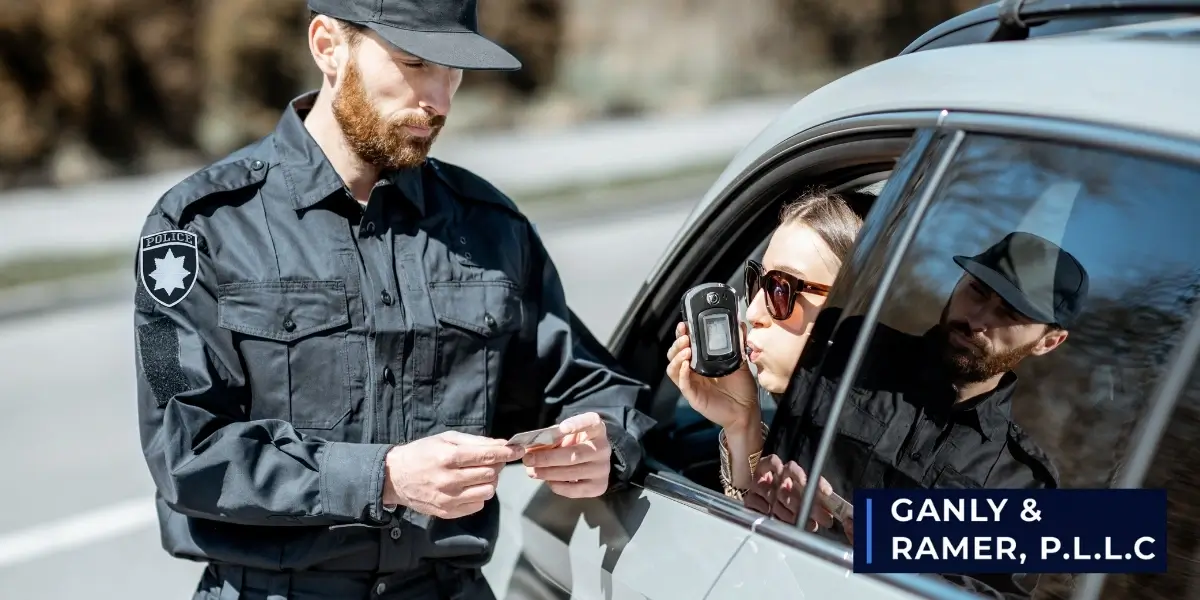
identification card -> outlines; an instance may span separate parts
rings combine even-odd
[[[847,501],[835,493],[831,493],[828,497],[819,493],[817,495],[821,502],[823,507],[831,513],[834,518],[840,522],[845,523],[848,519],[853,521],[853,506]]]
[[[562,440],[565,436],[557,425],[540,429],[519,433],[515,435],[508,440],[507,445],[522,447],[528,452],[546,449],[556,447]]]

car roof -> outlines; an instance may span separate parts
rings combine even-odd
[[[925,110],[967,111],[1057,118],[1151,132],[1200,142],[1200,118],[1195,107],[1200,94],[1200,78],[1187,76],[1200,61],[1200,17],[1188,17],[1017,41],[984,43],[920,51],[891,58],[850,73],[805,96],[771,122],[734,157],[687,218],[679,233],[685,232],[714,200],[765,152],[804,131],[832,121],[867,114]]]
[[[1026,39],[1030,37],[1040,37],[1047,32],[1063,33],[1097,29],[1102,27],[1169,19],[1200,11],[1200,0],[1038,0],[1034,2],[1018,1],[1010,2],[983,2],[980,7],[955,16],[930,29],[907,46],[900,54],[905,54],[929,48],[1008,39]]]

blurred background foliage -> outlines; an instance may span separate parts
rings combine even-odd
[[[58,184],[188,165],[222,155],[270,131],[286,101],[317,84],[304,38],[308,12],[303,0],[0,0],[0,169],[0,188],[34,184]],[[521,58],[526,68],[516,73],[468,73],[446,132],[460,130],[557,127],[588,119],[691,110],[738,97],[804,93],[844,72],[893,55],[930,26],[980,4],[977,0],[574,0],[484,0],[480,6],[482,28]]]

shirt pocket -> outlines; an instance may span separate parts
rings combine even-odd
[[[236,333],[252,392],[252,414],[262,418],[283,418],[299,429],[329,430],[337,426],[351,410],[347,331],[350,322],[344,282],[334,280],[285,280],[281,281],[228,283],[218,286],[218,325]]]
[[[864,400],[858,390],[852,390],[839,415],[833,416],[832,403],[836,387],[835,382],[823,382],[823,389],[817,391],[824,394],[823,401],[819,402],[813,412],[813,422],[815,429],[813,436],[813,448],[825,429],[831,426],[835,428],[827,469],[831,473],[838,473],[844,480],[841,485],[861,486],[865,474],[887,468],[887,461],[878,456],[876,450],[887,431],[888,425],[863,405]]]
[[[474,434],[486,431],[494,413],[505,351],[510,339],[522,328],[522,306],[518,286],[508,280],[432,281],[430,285],[431,298],[438,323],[436,367],[435,406],[439,423],[452,427],[469,427]]]
[[[983,487],[982,485],[971,478],[963,474],[951,466],[948,465],[943,468],[934,482],[932,487],[935,489],[979,489]]]

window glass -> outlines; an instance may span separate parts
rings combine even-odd
[[[839,496],[851,498],[856,487],[954,488],[1105,487],[1115,478],[1134,428],[1187,321],[1200,284],[1200,245],[1191,240],[1200,223],[1193,199],[1200,180],[1198,169],[1122,153],[1054,142],[990,135],[967,135],[946,171],[888,292],[841,413],[832,414],[834,393],[898,234],[859,250],[814,325],[768,448],[808,469],[826,427],[835,427],[833,444],[821,474]],[[984,576],[982,583],[1000,591],[1066,592],[1072,577],[1012,575]],[[820,534],[849,544],[840,524]],[[906,220],[895,218],[896,233]]]
[[[1177,403],[1167,427],[1159,442],[1155,456],[1144,476],[1142,487],[1168,490],[1167,538],[1168,572],[1161,574],[1108,575],[1101,598],[1137,598],[1147,600],[1171,600],[1200,597],[1200,479],[1200,410],[1200,370],[1193,366],[1191,375],[1177,399]]]

